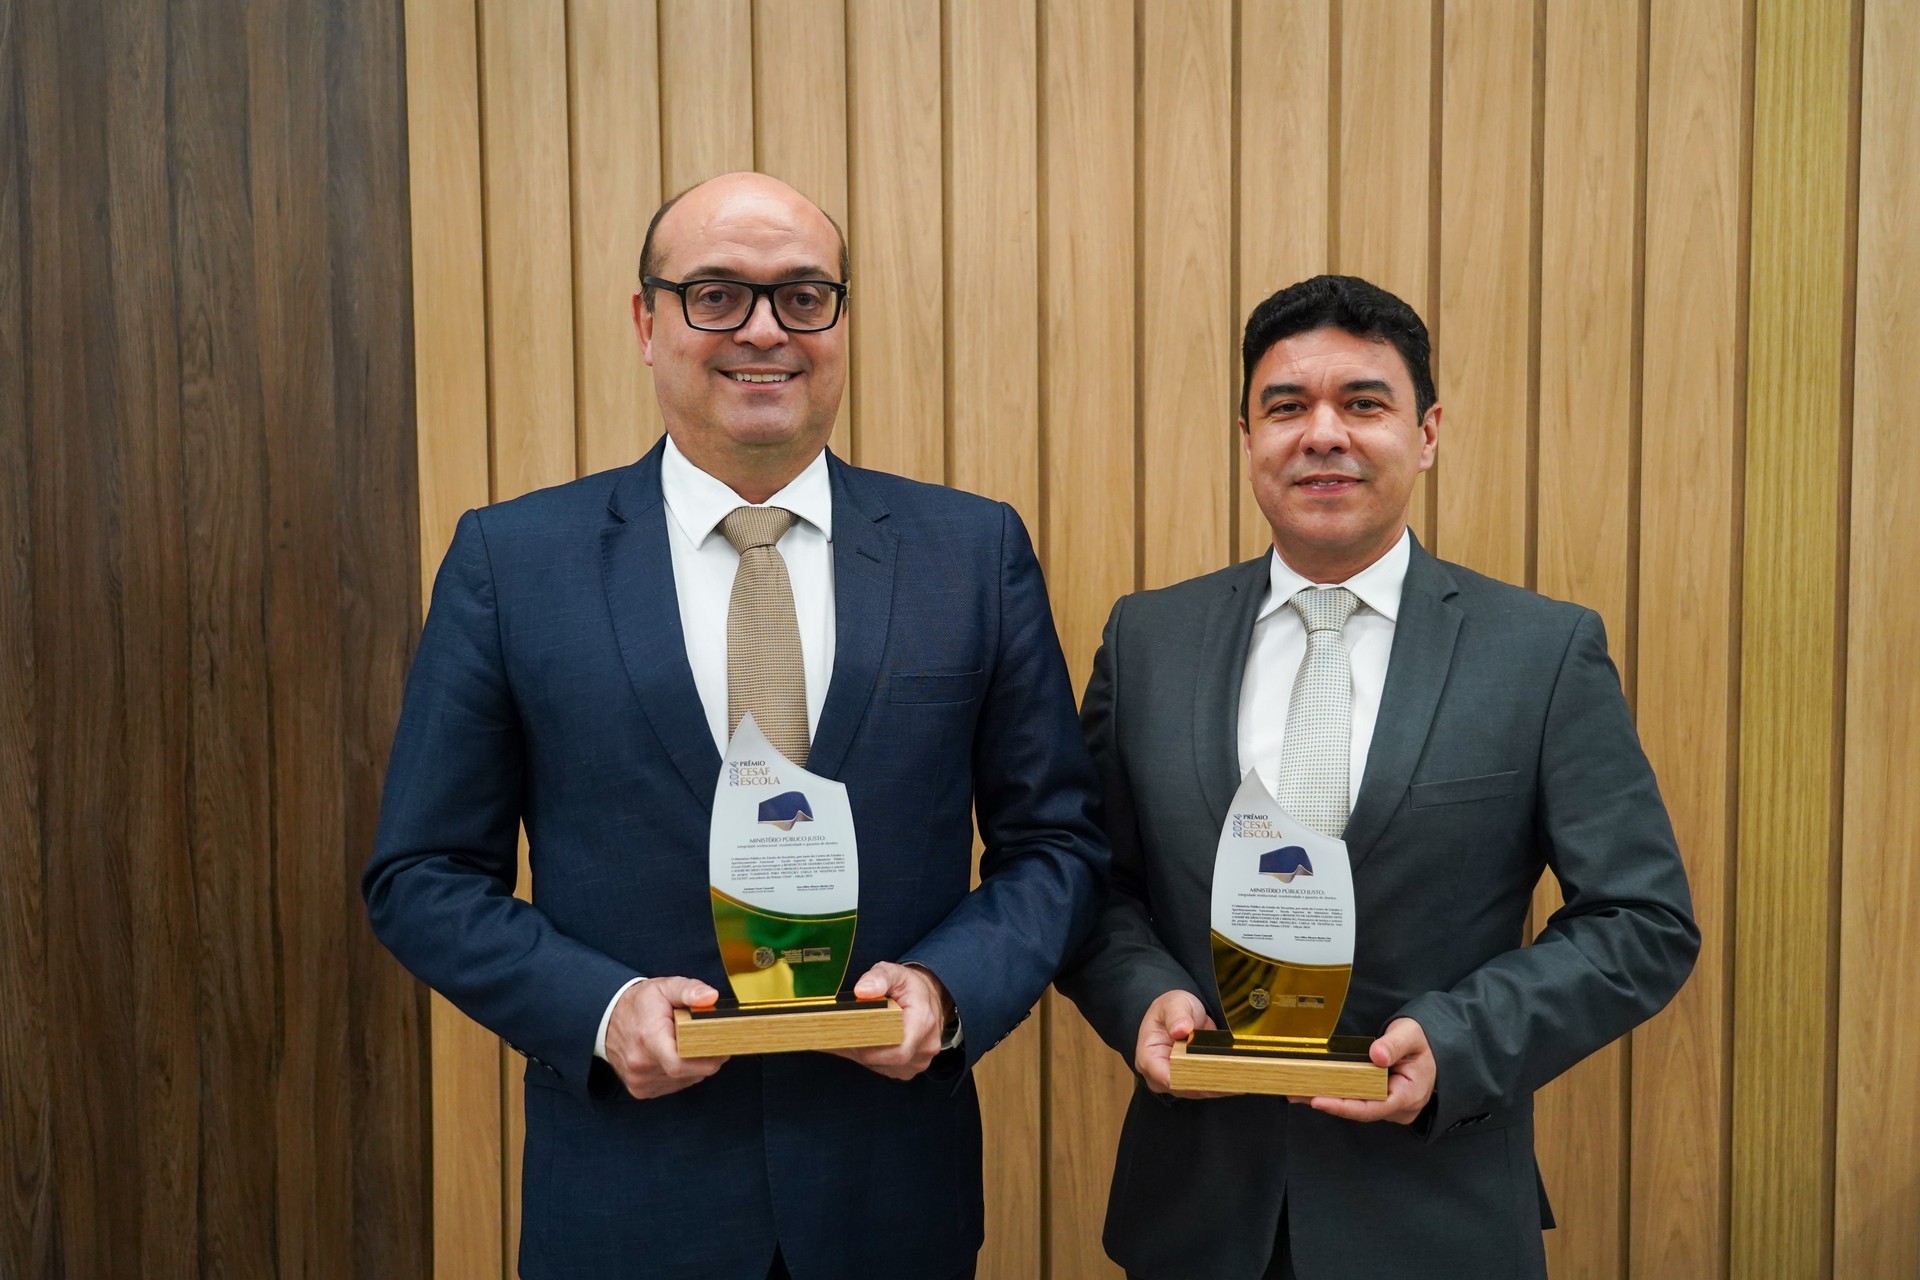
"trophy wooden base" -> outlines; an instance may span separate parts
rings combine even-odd
[[[834,998],[786,1003],[744,1006],[728,999],[706,1010],[675,1009],[677,1046],[682,1057],[711,1057],[898,1045],[904,1038],[903,1010],[893,999],[862,1000],[845,992]]]
[[[1170,1061],[1170,1079],[1173,1090],[1282,1096],[1333,1097],[1361,1100],[1382,1100],[1387,1096],[1388,1071],[1369,1060],[1370,1037],[1334,1036],[1323,1049],[1293,1045],[1283,1047],[1234,1039],[1227,1031],[1196,1031],[1190,1041],[1175,1043]]]

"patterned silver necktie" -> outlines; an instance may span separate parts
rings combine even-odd
[[[728,729],[730,736],[749,711],[772,745],[794,764],[805,765],[809,750],[804,663],[796,612],[787,565],[775,545],[797,519],[793,513],[782,508],[742,506],[721,520],[722,533],[741,555],[731,594],[727,625]]]
[[[1349,785],[1353,686],[1350,656],[1343,637],[1343,626],[1360,604],[1356,596],[1346,588],[1306,588],[1287,601],[1307,627],[1307,647],[1292,689],[1281,756],[1278,800],[1287,813],[1318,832],[1337,838],[1342,835],[1350,812]]]

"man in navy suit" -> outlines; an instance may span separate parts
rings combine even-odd
[[[391,757],[378,842],[362,883],[377,935],[414,973],[528,1056],[521,1268],[524,1277],[887,1278],[970,1277],[983,1232],[979,1115],[970,1066],[1018,1024],[1094,919],[1107,857],[1093,818],[1094,783],[1039,569],[1021,521],[1005,504],[848,466],[826,452],[846,366],[845,244],[827,215],[788,186],[758,174],[729,174],[663,205],[648,231],[633,315],[668,435],[638,463],[464,515],[437,579]],[[708,897],[708,819],[728,730],[728,597],[741,557],[721,528],[739,507],[776,507],[805,676],[806,768],[846,784],[860,842],[860,921],[851,964],[861,996],[891,995],[904,1009],[906,1040],[896,1048],[697,1061],[677,1054],[672,1010],[711,1003],[725,987]],[[535,901],[514,898],[517,828],[525,823]],[[973,816],[983,844],[980,887],[970,890]]]

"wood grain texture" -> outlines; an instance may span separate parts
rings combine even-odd
[[[1648,37],[1648,134],[1644,273],[1637,725],[1664,794],[1687,869],[1703,946],[1693,977],[1663,1014],[1634,1032],[1630,1106],[1630,1276],[1726,1276],[1729,1100],[1724,1087],[1729,1067],[1732,716],[1736,685],[1735,604],[1741,386],[1743,74],[1747,8],[1741,0],[1651,8]]]
[[[663,190],[669,196],[717,174],[753,168],[755,160],[753,54],[753,18],[751,0],[659,0],[661,146]]]
[[[1440,314],[1446,317],[1445,335],[1434,356],[1442,409],[1440,464],[1444,472],[1435,514],[1436,553],[1503,581],[1525,583],[1529,564],[1530,350],[1533,334],[1532,266],[1535,12],[1534,0],[1504,0],[1450,8],[1444,31],[1440,245]]]
[[[710,1057],[897,1045],[903,1041],[904,1023],[900,1006],[889,998],[881,1008],[831,1008],[802,1012],[776,1012],[757,1017],[699,1018],[685,1009],[674,1010],[677,1047],[684,1057]]]
[[[29,360],[27,189],[28,155],[10,140],[26,136],[21,59],[28,42],[17,7],[0,6],[0,139],[0,209],[0,533],[4,534],[4,557],[0,557],[0,822],[11,835],[5,878],[0,886],[0,1005],[10,1012],[0,1024],[0,1167],[0,1263],[20,1276],[56,1273],[55,1173],[52,1134],[46,939],[43,925],[45,847],[41,836],[34,591],[30,540],[33,517],[32,437],[26,389]]]
[[[825,210],[844,231],[849,220],[849,155],[846,0],[755,0],[753,30],[755,168],[787,181]],[[829,446],[842,458],[853,457],[850,399],[843,396]]]
[[[944,216],[941,25],[939,0],[851,0],[848,9],[849,233],[854,278],[849,306],[851,353],[850,397],[855,439],[853,458],[860,465],[935,483],[945,480]]]
[[[1920,1001],[1920,874],[1909,849],[1920,826],[1920,804],[1908,779],[1920,733],[1920,697],[1908,673],[1912,641],[1920,626],[1905,553],[1917,531],[1910,498],[1920,477],[1920,456],[1901,430],[1920,394],[1920,367],[1912,357],[1920,336],[1920,101],[1910,74],[1920,56],[1920,16],[1911,5],[1872,3],[1865,8],[1860,119],[1858,294],[1854,378],[1844,805],[1832,1275],[1876,1280],[1920,1274],[1920,1216],[1913,1211],[1920,1182],[1920,1111],[1898,1065],[1920,1058],[1920,1027],[1912,1013]]]
[[[1735,941],[1731,1275],[1825,1277],[1831,1265],[1833,1135],[1827,1121],[1833,1095],[1833,909],[1836,734],[1835,678],[1843,658],[1840,634],[1842,474],[1833,462],[1846,456],[1845,402],[1851,34],[1848,8],[1763,2],[1756,6],[1755,37],[1738,834],[1740,872]]]
[[[1125,0],[1096,4],[1058,0],[1041,8],[1043,59],[1041,86],[1044,293],[1042,366],[1047,504],[1042,543],[1054,614],[1075,689],[1084,688],[1112,602],[1135,586],[1136,418],[1134,377],[1117,375],[1113,353],[1134,349],[1137,301],[1133,203],[1116,195],[1136,190],[1135,85],[1138,64],[1132,5]],[[1070,1003],[1050,992],[1043,1007],[1048,1041],[1043,1104],[1047,1118],[1046,1198],[1034,1215],[1044,1219],[1044,1273],[1058,1280],[1115,1274],[1099,1246],[1120,1121],[1132,1083],[1128,1067],[1100,1041]],[[1009,1280],[1036,1272],[1000,1268]]]
[[[394,18],[370,13],[351,35],[277,0],[231,5],[81,2],[0,13],[6,160],[0,167],[0,460],[6,556],[0,560],[0,815],[10,831],[0,936],[5,1201],[0,1216],[0,1274],[26,1276],[425,1275],[427,1227],[422,1042],[404,1007],[412,984],[378,963],[353,886],[374,798],[349,786],[350,762],[378,760],[392,722],[350,742],[344,688],[379,652],[405,653],[415,612],[412,466],[383,465],[411,454],[399,48]],[[340,527],[397,535],[378,581],[342,573]],[[393,1111],[362,1088],[355,1048],[373,1036],[409,1106]],[[391,107],[376,132],[359,105]],[[398,663],[380,669],[397,693]]]
[[[1232,351],[1235,397],[1240,383],[1239,338],[1252,308],[1276,290],[1329,270],[1331,57],[1331,0],[1242,0],[1236,43],[1239,94],[1237,196],[1239,225]],[[1234,561],[1248,559],[1271,546],[1272,528],[1250,493],[1243,447],[1234,450]]]
[[[1187,1041],[1176,1042],[1170,1058],[1170,1083],[1174,1089],[1288,1097],[1297,1096],[1384,1100],[1387,1096],[1388,1070],[1368,1063],[1315,1060],[1302,1057],[1289,1059],[1217,1056],[1189,1052]]]
[[[578,471],[586,474],[632,463],[663,432],[649,368],[638,356],[630,300],[638,286],[637,263],[646,224],[662,200],[657,15],[652,0],[574,0],[567,12],[573,289]]]
[[[1630,523],[1635,449],[1635,347],[1639,12],[1602,0],[1551,7],[1546,23],[1539,357],[1537,588],[1547,596],[1581,602],[1601,615],[1630,700],[1634,689]],[[1626,1047],[1615,1043],[1586,1059],[1536,1094],[1536,1151],[1560,1227],[1547,1237],[1549,1270],[1556,1275],[1614,1277],[1623,1267]],[[1536,928],[1562,905],[1558,886],[1548,876],[1535,893]]]
[[[432,582],[461,512],[488,502],[491,452],[488,412],[487,344],[477,17],[473,5],[455,0],[407,0],[405,32],[413,295],[421,601],[430,599]],[[430,998],[433,1265],[436,1280],[462,1280],[500,1272],[503,1201],[501,1094],[497,1039],[436,994]]]
[[[1404,299],[1426,321],[1438,345],[1442,343],[1441,316],[1432,309],[1432,146],[1434,86],[1433,8],[1416,0],[1339,0],[1339,49],[1338,154],[1333,158],[1335,199],[1332,257],[1335,272],[1360,276]],[[1409,521],[1418,535],[1431,541],[1435,474],[1431,472],[1415,487]]]
[[[1183,7],[1148,5],[1141,10],[1139,28],[1139,327],[1136,334],[1141,451],[1151,462],[1139,476],[1143,542],[1141,558],[1142,586],[1156,587],[1217,569],[1231,556],[1236,414],[1234,208],[1232,149],[1233,28],[1230,8],[1203,5]]]
[[[1038,223],[1037,16],[1033,0],[995,0],[948,8],[945,21],[945,183],[947,344],[946,443],[949,484],[1010,503],[1035,537],[1041,528]],[[986,1180],[994,1187],[982,1263],[1000,1274],[1020,1274],[1035,1267],[1040,1251],[1040,1026],[1032,1019],[982,1061],[976,1071],[983,1115]]]

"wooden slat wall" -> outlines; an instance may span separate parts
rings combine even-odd
[[[390,5],[79,0],[0,7],[0,538],[0,832],[0,1274],[9,1277],[406,1277],[431,1273],[426,996],[374,943],[357,890],[419,610],[413,338],[408,298],[407,124],[401,20]]]
[[[1232,430],[1244,314],[1273,288],[1327,267],[1369,275],[1420,307],[1434,331],[1443,416],[1440,465],[1418,500],[1415,527],[1443,555],[1599,610],[1687,855],[1706,947],[1675,1008],[1548,1087],[1539,1098],[1539,1154],[1562,1226],[1548,1241],[1555,1276],[1912,1278],[1920,1263],[1920,1117],[1900,1068],[1916,1056],[1920,888],[1908,856],[1920,819],[1900,775],[1920,730],[1899,656],[1919,623],[1899,568],[1917,456],[1908,431],[1920,282],[1919,23],[1909,0],[1694,0],[1682,5],[1565,0],[408,0],[423,571],[431,573],[462,506],[631,459],[660,429],[625,317],[641,232],[656,198],[723,169],[756,165],[796,180],[847,226],[854,258],[852,387],[834,446],[861,463],[986,492],[1018,507],[1040,546],[1070,667],[1083,681],[1113,597],[1258,553],[1265,543]],[[984,1067],[990,1226],[983,1277],[1113,1277],[1097,1243],[1127,1072],[1067,1005],[1054,999]],[[437,1273],[511,1272],[515,1199],[515,1099],[492,1051],[476,1070],[472,1029],[434,1005]]]

